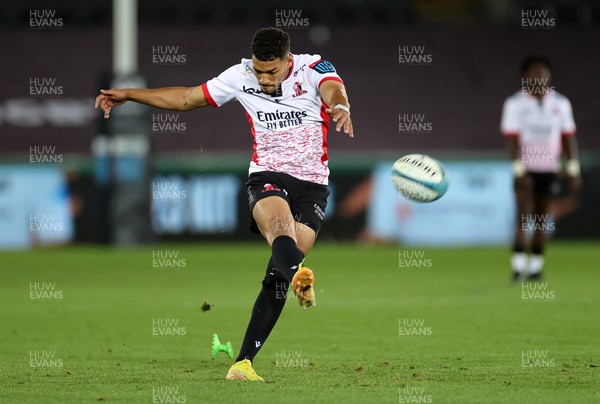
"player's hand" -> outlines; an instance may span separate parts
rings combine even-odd
[[[348,134],[350,138],[354,136],[353,131],[353,127],[351,119],[349,113],[341,109],[334,109],[328,108],[324,111],[330,115],[332,120],[337,124],[335,128],[338,133],[343,128],[344,133]]]
[[[100,107],[104,114],[104,119],[108,119],[112,107],[120,105],[127,101],[126,95],[124,90],[118,89],[112,89],[108,90],[100,90],[100,95],[96,96],[95,107],[96,108]]]

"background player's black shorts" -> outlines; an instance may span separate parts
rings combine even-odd
[[[308,226],[315,231],[317,235],[323,222],[328,198],[330,192],[327,186],[307,181],[301,180],[287,174],[275,172],[265,171],[250,174],[246,183],[250,212],[252,217],[250,230],[256,233],[260,233],[257,224],[252,216],[252,212],[255,205],[259,200],[269,196],[278,196],[288,201],[294,221],[299,222]]]
[[[542,173],[528,172],[527,176],[532,180],[533,190],[536,194],[556,196],[560,193],[560,183],[558,174],[554,173]]]

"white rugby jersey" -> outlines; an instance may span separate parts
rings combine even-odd
[[[518,136],[521,149],[522,160],[528,172],[558,172],[560,168],[560,156],[562,149],[561,136],[574,136],[576,128],[572,113],[571,104],[566,97],[556,92],[547,93],[541,100],[523,91],[519,91],[506,99],[503,108],[501,124],[501,131],[504,136]]]
[[[328,183],[328,174],[327,135],[329,124],[329,115],[324,112],[327,107],[321,98],[318,88],[326,80],[342,81],[331,64],[321,59],[319,55],[300,54],[293,56],[293,64],[288,75],[281,84],[281,92],[277,97],[262,93],[257,79],[253,72],[251,59],[242,59],[240,64],[234,65],[216,77],[201,85],[205,97],[211,106],[218,107],[235,98],[244,107],[254,140],[254,152],[248,173],[271,171],[289,174],[299,179],[325,185]]]

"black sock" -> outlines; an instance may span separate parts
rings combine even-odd
[[[525,252],[525,245],[521,242],[519,242],[515,241],[513,245],[513,252],[517,253],[521,253]]]
[[[535,255],[543,255],[543,250],[544,250],[543,246],[533,245],[531,251],[532,254]]]
[[[270,258],[265,277],[262,283],[262,288],[257,298],[252,311],[252,315],[238,356],[235,362],[245,359],[252,361],[266,340],[277,321],[285,304],[289,285],[274,269],[273,257]]]
[[[272,256],[273,262],[282,277],[290,283],[304,257],[304,254],[298,249],[295,241],[291,238],[287,236],[279,236],[272,242]]]

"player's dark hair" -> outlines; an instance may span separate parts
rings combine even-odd
[[[276,59],[281,59],[287,56],[290,50],[290,39],[288,34],[284,31],[273,27],[259,29],[254,35],[251,46],[251,51],[253,56],[260,61],[270,61]]]
[[[531,56],[527,57],[522,61],[521,66],[521,74],[524,75],[531,66],[538,64],[545,66],[552,74],[553,68],[552,70],[552,65],[548,58],[541,56],[537,55],[535,56]]]

